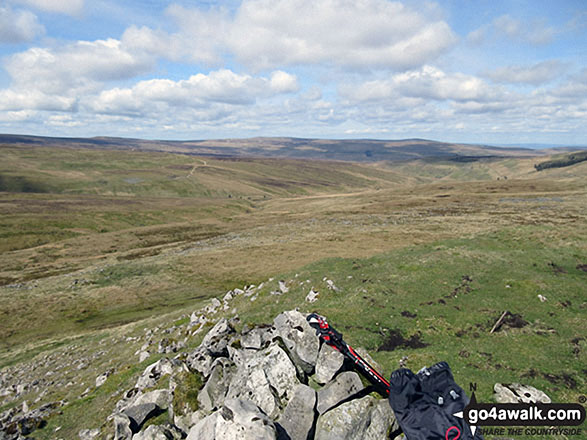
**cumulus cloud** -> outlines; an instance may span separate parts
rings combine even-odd
[[[13,0],[14,2],[45,11],[66,14],[75,16],[80,14],[84,7],[84,0]]]
[[[498,68],[485,75],[494,81],[502,83],[518,83],[534,85],[536,86],[553,80],[559,77],[565,70],[565,64],[557,60],[544,61],[530,66],[525,66],[515,65]]]
[[[37,36],[44,33],[45,29],[38,21],[37,16],[28,11],[14,10],[9,7],[0,7],[0,43],[7,43],[12,44],[32,41]]]
[[[454,73],[448,74],[433,66],[424,66],[423,68],[393,75],[392,78],[369,81],[357,86],[347,84],[341,88],[341,93],[354,101],[364,101],[396,99],[402,97],[441,101],[445,100],[462,101],[484,101],[495,95],[497,91],[490,88],[487,84],[477,77],[460,73]]]
[[[237,106],[252,105],[260,98],[268,98],[279,94],[293,92],[299,90],[296,77],[282,71],[273,72],[270,78],[252,76],[244,74],[238,74],[226,69],[222,69],[205,74],[192,75],[189,79],[176,81],[165,79],[157,79],[141,81],[131,88],[122,89],[116,88],[104,91],[89,105],[95,111],[103,113],[117,113],[124,114],[141,113],[160,106],[177,107],[204,108],[216,104],[223,104]]]
[[[416,10],[397,2],[381,0],[244,0],[232,15],[222,8],[205,11],[173,5],[166,12],[177,24],[179,31],[171,34],[145,27],[129,29],[124,37],[142,47],[149,48],[158,54],[177,59],[181,57],[213,64],[219,60],[219,54],[226,52],[232,54],[242,63],[256,70],[272,69],[280,66],[324,64],[362,69],[381,68],[404,69],[419,66],[434,59],[452,47],[457,42],[457,37],[446,22],[435,16],[430,9]]]
[[[120,41],[114,39],[91,41],[80,41],[55,49],[40,48],[35,47],[8,57],[5,62],[5,69],[11,77],[15,88],[37,89],[49,94],[62,94],[73,90],[90,88],[94,82],[114,80],[129,78],[150,69],[154,62],[152,58],[138,52],[132,52],[123,47]]]

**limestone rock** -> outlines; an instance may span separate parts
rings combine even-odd
[[[543,392],[531,386],[519,384],[520,383],[504,384],[496,383],[494,387],[494,397],[497,403],[551,403],[551,399]]]
[[[173,365],[170,360],[166,358],[163,358],[158,361],[148,366],[144,371],[137,381],[136,386],[140,390],[153,387],[163,375],[170,374],[173,372]]]
[[[281,349],[277,343],[274,343],[261,353],[262,359],[262,366],[270,385],[275,391],[279,399],[288,401],[293,396],[293,391],[299,383],[296,373],[295,367],[283,349]]]
[[[354,372],[343,372],[336,377],[334,381],[328,383],[328,384],[318,391],[318,397],[317,410],[319,414],[323,414],[340,402],[355,394],[364,388],[359,376]]]
[[[258,407],[248,400],[232,399],[228,399],[222,408],[211,415],[202,420],[190,430],[187,440],[274,440],[276,439],[276,429],[273,423]]]
[[[158,413],[159,409],[156,404],[152,403],[145,403],[143,404],[134,405],[124,410],[123,413],[130,421],[130,429],[134,432],[138,432],[145,421]]]
[[[163,410],[167,409],[171,401],[171,395],[170,391],[166,389],[156,390],[143,394],[139,395],[133,403],[133,405],[151,404],[155,404],[159,408]]]
[[[257,362],[240,368],[232,378],[227,395],[227,399],[248,399],[260,408],[271,417],[277,417],[279,413],[279,405],[271,390],[270,384],[264,371]]]
[[[390,427],[395,426],[395,419],[387,401],[378,401],[370,395],[360,399],[356,399],[345,403],[319,417],[316,428],[315,440],[379,440],[386,439]]]
[[[314,422],[315,416],[316,392],[311,388],[300,383],[294,390],[292,397],[278,421],[278,425],[284,430],[290,440],[306,440]]]
[[[339,352],[328,345],[324,343],[321,347],[319,352],[315,370],[315,380],[320,384],[324,384],[330,381],[338,371],[342,368],[344,360],[344,356]]]
[[[310,291],[308,294],[305,299],[308,302],[313,303],[317,301],[319,296],[319,292],[315,291],[312,287]]]
[[[233,374],[236,369],[235,364],[226,359],[217,359],[208,379],[202,389],[198,394],[197,400],[200,407],[201,408],[206,411],[211,412],[219,408],[223,403]]]
[[[131,440],[133,433],[131,429],[131,422],[128,416],[121,414],[115,414],[113,418],[114,426],[114,440]]]
[[[181,434],[178,430],[171,427],[164,426],[158,425],[149,426],[143,431],[134,435],[131,440],[178,440],[182,438]]]
[[[186,440],[216,440],[216,426],[220,411],[216,411],[216,412],[201,420],[194,426],[190,430]]]
[[[100,429],[96,428],[94,429],[83,429],[78,432],[78,436],[80,440],[93,440],[97,438],[100,434]]]
[[[102,386],[106,381],[109,376],[113,373],[113,370],[109,370],[98,376],[95,380],[95,386],[98,387]]]
[[[296,366],[308,374],[312,374],[317,360],[319,348],[319,339],[314,330],[307,322],[305,316],[301,313],[297,311],[287,311],[277,316],[274,321],[274,325],[277,335],[281,337],[285,344]]]

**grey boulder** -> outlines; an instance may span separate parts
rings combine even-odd
[[[357,373],[353,372],[343,372],[336,377],[334,381],[328,383],[328,384],[318,391],[318,397],[317,410],[319,414],[323,414],[340,402],[361,391],[364,387]]]
[[[277,422],[279,427],[284,431],[286,435],[280,437],[290,440],[306,440],[313,426],[315,417],[316,393],[313,389],[300,383],[294,390],[293,396],[286,407],[283,413]]]
[[[187,440],[276,440],[276,428],[272,421],[255,405],[251,401],[236,399],[228,399],[220,410],[214,413],[201,421],[190,430]]]
[[[305,316],[301,313],[297,311],[288,311],[280,314],[274,320],[274,325],[277,335],[281,337],[286,346],[288,351],[297,367],[307,374],[311,374],[315,367],[318,356],[319,346],[319,339],[314,330],[307,322]]]
[[[322,344],[318,356],[315,371],[315,375],[314,377],[317,382],[322,385],[328,383],[342,367],[344,360],[344,356],[327,344]]]
[[[317,422],[315,440],[383,440],[388,438],[388,432],[392,429],[397,426],[392,410],[386,400],[378,400],[370,396],[367,396],[360,399],[356,399],[345,403],[330,411],[320,416]]]

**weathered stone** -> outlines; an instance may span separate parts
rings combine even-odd
[[[216,426],[220,411],[216,411],[216,412],[201,420],[194,426],[190,430],[186,440],[216,440]],[[220,438],[217,440],[221,440]]]
[[[141,363],[150,357],[150,353],[147,351],[141,351],[139,354],[139,363]]]
[[[227,359],[217,359],[206,383],[199,393],[197,398],[199,406],[206,411],[211,412],[217,409],[223,404],[233,373],[236,369],[235,364]]]
[[[163,358],[158,361],[148,366],[142,374],[137,381],[136,386],[140,390],[153,387],[163,375],[167,374],[171,374],[173,371],[173,365],[170,360],[166,358]]]
[[[262,329],[255,328],[242,335],[240,339],[241,347],[244,348],[260,349],[262,346]]]
[[[193,426],[194,426],[200,421],[205,418],[208,414],[202,410],[198,410],[188,414],[183,415],[175,414],[173,416],[173,421],[174,425],[180,429],[185,433],[188,433]]]
[[[289,289],[286,285],[286,283],[282,280],[281,279],[278,283],[279,289],[282,294],[288,293]]]
[[[344,356],[339,352],[327,344],[323,343],[319,352],[315,370],[315,380],[320,384],[324,384],[330,381],[338,371],[342,368],[344,361]]]
[[[317,360],[319,348],[319,339],[314,330],[307,322],[305,316],[297,311],[288,311],[277,316],[274,321],[274,325],[277,335],[281,337],[285,344],[290,355],[296,366],[308,374],[312,374]]]
[[[171,395],[170,391],[166,389],[156,390],[143,394],[139,395],[133,403],[133,405],[151,404],[155,404],[159,408],[163,410],[167,409],[171,401]]]
[[[519,384],[520,383],[504,384],[496,383],[494,387],[494,399],[499,403],[551,403],[551,399],[543,392],[531,386]]]
[[[272,421],[256,406],[251,401],[236,399],[228,399],[220,410],[200,422],[190,430],[187,440],[276,440],[276,428]]]
[[[317,301],[319,296],[319,292],[314,290],[314,288],[311,288],[310,292],[308,294],[305,299],[308,302],[313,303]]]
[[[229,399],[248,399],[263,410],[267,414],[273,418],[279,416],[279,405],[271,390],[270,385],[264,370],[258,361],[254,363],[240,367],[235,375],[233,375],[226,398]]]
[[[80,440],[93,440],[97,438],[100,434],[100,429],[96,428],[94,429],[83,429],[78,432],[78,436]]]
[[[330,382],[320,390],[318,392],[318,397],[317,410],[319,414],[323,414],[330,409],[342,401],[362,390],[364,387],[357,373],[353,372],[343,372],[336,377],[334,381]]]
[[[182,438],[181,433],[176,429],[172,427],[156,425],[149,426],[143,431],[134,435],[131,440],[178,440]]]
[[[275,440],[276,436],[276,429],[273,423],[260,409],[250,402],[245,400],[232,399],[226,401],[217,420],[216,431],[216,438],[226,440]]]
[[[301,384],[294,389],[293,396],[287,405],[283,413],[279,418],[278,423],[285,432],[289,440],[306,440],[315,420],[316,393],[313,389],[305,385]]]
[[[387,401],[378,401],[370,395],[360,399],[356,399],[345,403],[334,409],[320,416],[317,422],[315,440],[381,440],[386,439],[390,427],[395,426],[395,419]]]
[[[131,429],[131,422],[128,416],[121,414],[115,414],[113,418],[114,428],[114,440],[131,440],[133,433]]]
[[[106,381],[109,376],[113,373],[113,370],[109,370],[98,376],[95,380],[95,386],[98,387],[102,386]]]
[[[375,440],[386,439],[388,436],[388,432],[392,432],[399,429],[399,425],[396,420],[395,416],[386,398],[382,400],[378,400],[372,411],[367,414],[363,421],[365,427],[362,439],[369,440]]]
[[[283,401],[289,401],[293,395],[293,391],[299,383],[296,373],[295,367],[283,349],[282,349],[274,342],[268,349],[261,352],[262,365],[269,383],[272,388],[276,391],[277,397]]]
[[[159,410],[156,404],[152,403],[145,403],[131,406],[127,408],[122,413],[129,418],[130,422],[130,429],[134,432],[138,432],[145,421],[157,414]]]

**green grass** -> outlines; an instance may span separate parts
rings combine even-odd
[[[490,401],[494,382],[522,381],[542,389],[556,401],[565,402],[575,401],[586,385],[584,367],[587,357],[585,353],[574,354],[572,340],[581,336],[585,323],[585,305],[584,288],[587,275],[576,266],[587,262],[584,233],[568,237],[569,244],[562,248],[548,242],[549,228],[524,227],[510,229],[472,239],[445,240],[364,259],[328,259],[299,271],[291,293],[276,300],[268,294],[251,305],[243,300],[239,308],[241,318],[253,323],[268,322],[281,311],[301,305],[303,311],[316,311],[327,316],[332,324],[343,333],[350,344],[365,347],[389,374],[403,356],[408,356],[408,366],[415,370],[445,359],[451,364],[458,382],[467,386],[470,381],[479,384],[478,398]],[[407,339],[417,334],[428,346],[424,348],[399,347],[390,352],[378,350],[391,330],[397,330]],[[493,334],[488,332],[504,310],[522,315],[529,324],[522,329],[506,328]],[[303,301],[311,286],[320,291],[320,299],[312,306]],[[340,292],[329,291],[321,279],[325,276],[333,280]],[[565,384],[565,377],[577,383],[573,388]],[[536,297],[540,293],[549,299],[543,303]],[[311,280],[301,288],[297,280]],[[553,270],[552,261],[565,272]],[[294,274],[283,274],[281,278],[292,279]]]

